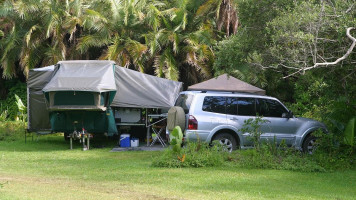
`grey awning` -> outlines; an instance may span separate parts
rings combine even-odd
[[[115,80],[117,87],[117,92],[114,100],[111,105],[118,107],[127,107],[150,108],[168,108],[174,106],[175,101],[179,94],[182,89],[182,83],[145,74],[135,71],[121,67],[116,67],[115,72]]]

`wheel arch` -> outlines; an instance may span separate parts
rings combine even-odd
[[[324,127],[312,127],[308,129],[302,134],[301,140],[300,143],[299,147],[300,146],[301,148],[303,144],[307,137],[317,130],[321,129],[326,135],[328,132],[326,128]]]
[[[237,142],[237,146],[240,148],[241,144],[241,140],[239,135],[238,134],[238,133],[231,129],[226,128],[222,128],[224,129],[221,129],[215,132],[212,136],[210,141],[213,141],[216,136],[221,133],[227,133],[233,136],[236,142]]]

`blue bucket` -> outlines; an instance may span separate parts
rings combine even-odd
[[[131,146],[130,141],[130,134],[122,134],[120,137],[120,147],[129,147]]]

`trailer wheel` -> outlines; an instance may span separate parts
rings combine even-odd
[[[69,139],[69,133],[65,132],[64,135],[64,139],[65,141],[69,141],[70,137]]]

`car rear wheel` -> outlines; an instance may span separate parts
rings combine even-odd
[[[237,145],[237,143],[235,139],[231,134],[227,133],[220,133],[214,137],[213,142],[213,143],[216,142],[221,145],[224,151],[232,152],[232,151],[236,149]]]
[[[304,141],[302,147],[303,152],[305,153],[312,154],[315,149],[316,149],[317,145],[316,141],[317,139],[316,137],[309,134]]]

